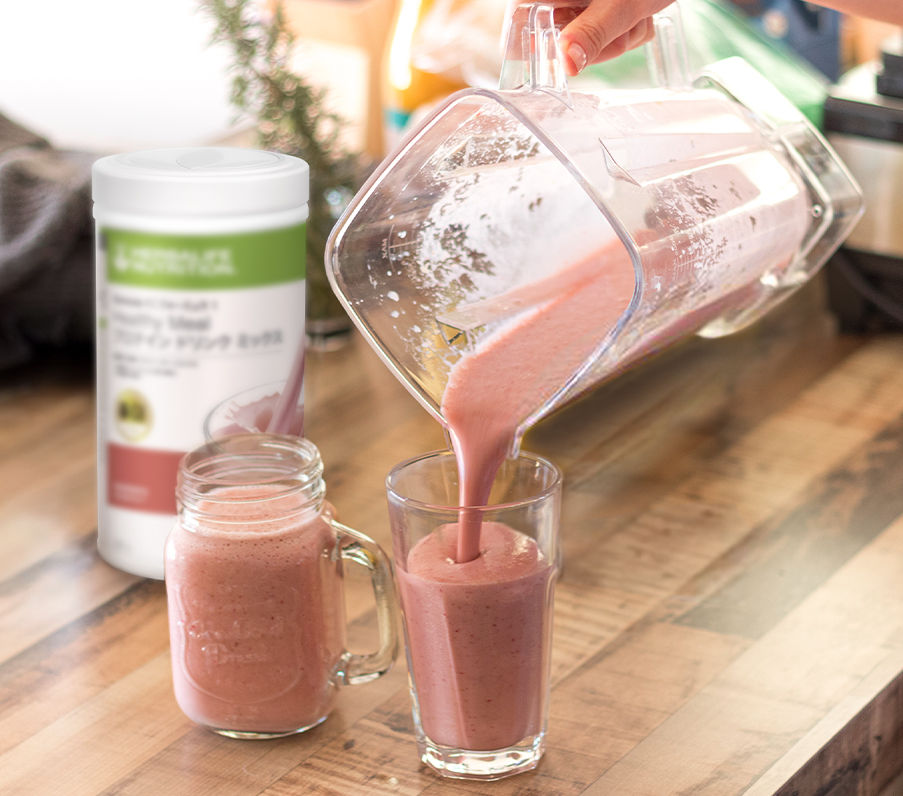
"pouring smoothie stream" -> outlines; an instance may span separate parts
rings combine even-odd
[[[513,448],[519,427],[536,407],[546,402],[595,350],[601,337],[613,327],[630,302],[635,287],[632,267],[623,247],[612,245],[560,270],[537,287],[546,298],[514,323],[506,326],[480,344],[474,352],[461,358],[451,371],[441,405],[458,463],[461,506],[471,507],[487,505],[498,468]],[[454,557],[457,563],[472,561],[480,554],[480,514],[462,510]]]

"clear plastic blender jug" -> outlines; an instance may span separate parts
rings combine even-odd
[[[572,342],[555,389],[539,392],[524,413],[514,444],[540,417],[649,353],[686,334],[723,335],[749,324],[807,280],[842,241],[861,213],[861,192],[839,159],[809,122],[760,75],[739,58],[718,62],[692,84],[688,83],[677,15],[658,15],[650,59],[659,84],[649,89],[579,93],[568,89],[558,43],[558,30],[585,2],[520,5],[513,13],[500,89],[457,92],[418,126],[369,179],[336,226],[327,247],[327,268],[335,292],[373,347],[419,402],[445,426],[440,403],[454,364],[560,292],[580,288],[589,271],[604,282],[590,334]]]

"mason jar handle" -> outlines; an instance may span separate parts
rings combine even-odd
[[[341,559],[361,565],[368,570],[375,599],[379,639],[379,647],[375,652],[364,654],[352,653],[346,650],[342,655],[337,666],[336,676],[342,685],[356,685],[372,681],[387,673],[396,658],[398,650],[398,638],[395,618],[396,614],[393,581],[390,563],[379,545],[367,536],[331,519],[332,526],[339,536],[339,548]]]
[[[568,99],[569,95],[564,59],[559,40],[559,31],[589,5],[590,0],[556,0],[550,3],[539,0],[528,0],[515,6],[510,20],[500,77],[499,88],[505,90],[527,89],[552,91]],[[678,4],[675,2],[653,16],[655,35],[647,46],[647,58],[653,81],[659,86],[669,88],[688,88],[691,84],[686,49]]]

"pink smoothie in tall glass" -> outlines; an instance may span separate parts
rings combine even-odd
[[[166,578],[172,645],[174,689],[179,706],[188,717],[201,725],[252,732],[275,733],[294,731],[317,723],[327,716],[334,698],[333,670],[344,649],[343,596],[341,578],[333,556],[336,540],[331,527],[313,511],[293,517],[241,524],[250,504],[217,504],[215,509],[218,519],[238,521],[233,526],[203,520],[191,531],[179,525],[172,531],[166,546]],[[231,499],[273,495],[264,487],[223,487],[218,493]],[[279,500],[273,501],[273,511],[280,512]]]
[[[425,733],[435,743],[470,750],[494,750],[513,745],[540,732],[544,721],[550,644],[553,568],[532,539],[500,523],[487,522],[482,524],[480,556],[468,562],[455,564],[458,524],[443,525],[417,543],[396,573],[403,602],[411,670],[419,701],[421,722]]]

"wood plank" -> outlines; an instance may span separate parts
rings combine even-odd
[[[882,423],[894,423],[903,409],[903,372],[895,364],[903,354],[903,341],[892,346],[881,345],[855,354],[835,372],[810,387],[779,414],[769,418],[656,501],[641,514],[611,529],[599,524],[588,496],[586,514],[572,510],[574,500],[582,504],[580,489],[565,494],[565,510],[573,523],[564,530],[564,572],[558,586],[557,631],[556,646],[568,650],[564,670],[556,666],[556,678],[585,663],[570,650],[567,629],[581,627],[580,616],[567,615],[574,601],[569,592],[579,592],[595,609],[577,633],[584,649],[598,647],[686,585],[690,596],[704,584],[712,592],[718,590],[710,571],[734,573],[727,565],[736,558],[736,568],[749,563],[741,559],[744,541],[775,514],[792,509],[811,486],[867,443]],[[872,385],[874,373],[881,376],[866,402],[861,388],[848,391],[849,403],[832,399],[830,414],[819,399],[831,394],[832,382],[846,378],[846,367]],[[620,626],[597,621],[603,610],[610,616],[620,615]],[[689,608],[687,596],[676,597],[678,607]],[[868,424],[856,413],[859,406],[868,414]],[[813,413],[819,415],[813,426],[806,421]],[[709,576],[705,581],[693,580],[704,572]],[[867,457],[870,449],[866,447],[860,455]]]
[[[4,432],[0,437],[0,466],[8,465],[24,452],[33,451],[36,445],[47,452],[56,435],[69,429],[77,430],[92,426],[89,439],[93,439],[94,401],[89,381],[82,375],[76,378],[64,377],[58,381],[42,376],[36,380],[26,378],[8,380],[0,389],[0,418]],[[49,463],[54,467],[65,465],[65,458],[53,456],[44,456],[45,467]]]
[[[170,690],[170,661],[168,651],[152,658],[9,750],[0,759],[0,784],[9,792],[91,794],[122,777],[186,732],[188,721],[172,710],[171,702],[158,696]],[[52,766],[46,755],[52,749]]]
[[[53,554],[61,548],[96,532],[96,485],[95,460],[92,446],[90,456],[72,462],[64,470],[56,469],[48,478],[43,478],[26,488],[0,500],[0,513],[4,517],[0,522],[0,583],[18,573],[35,565],[42,559]]]
[[[903,655],[891,653],[884,662],[875,668],[846,698],[841,701],[774,765],[745,792],[745,796],[784,796],[819,791],[826,796],[843,793],[865,796],[881,792],[882,796],[897,796],[901,793],[895,772],[903,772]]]
[[[131,672],[144,661],[162,654],[168,647],[168,633],[163,605],[163,588],[161,583],[133,579],[133,585],[110,600],[39,640],[17,654],[4,654],[0,667],[0,753],[6,752],[98,695]],[[0,783],[5,770],[0,762]],[[171,702],[171,695],[167,694],[165,701]]]
[[[874,437],[853,452],[847,461],[823,475],[792,508],[761,526],[731,551],[735,564],[733,576],[716,591],[680,616],[680,622],[732,634],[740,634],[754,638],[762,635],[860,549],[869,543],[903,512],[903,416],[886,426]],[[724,568],[719,561],[716,565],[724,578]],[[742,573],[737,566],[742,560]]]
[[[0,646],[4,658],[11,657],[117,596],[138,581],[138,577],[114,569],[99,558],[96,551],[94,534],[75,540],[0,584]],[[66,592],[66,600],[56,599],[62,589]]]
[[[382,702],[399,692],[405,677],[403,669],[396,668],[387,676],[364,687],[351,687],[340,691],[336,708],[325,723],[304,734],[270,741],[250,742],[225,738],[198,727],[188,727],[187,731],[123,777],[111,782],[96,782],[94,792],[135,796],[155,796],[160,793],[227,794],[260,793],[282,781],[318,751],[334,742]],[[306,784],[299,792],[305,792]]]
[[[724,669],[722,673],[659,726],[597,780],[586,793],[734,793],[749,787],[822,719],[829,707],[853,692],[890,655],[903,655],[903,620],[899,585],[903,580],[903,518],[872,542]],[[691,733],[698,742],[690,749],[681,740]]]
[[[74,546],[96,527],[95,480],[95,414],[90,361],[76,358],[71,361],[51,360],[51,373],[31,365],[6,376],[0,388],[0,480],[4,486],[0,496],[0,589],[4,580],[35,566],[45,557]],[[0,630],[0,650],[6,641]]]

